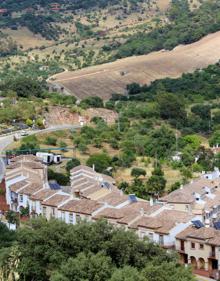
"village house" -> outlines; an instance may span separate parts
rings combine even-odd
[[[155,215],[154,214],[146,216],[143,216],[136,221],[132,224],[131,224],[129,228],[135,230],[139,237],[143,239],[143,238],[148,237],[152,241],[166,248],[175,248],[175,236],[180,232],[188,227],[191,223],[193,216],[185,212],[166,209],[164,207],[160,212]]]
[[[115,190],[118,190],[116,186],[115,185],[115,181],[112,177],[102,174],[98,173],[92,168],[85,166],[81,165],[74,168],[70,171],[71,187],[71,194],[74,194],[76,197],[96,200],[110,193]]]
[[[49,198],[41,202],[42,210],[42,215],[48,220],[49,220],[53,218],[59,219],[58,212],[58,208],[72,199],[72,197],[68,194],[61,191],[60,191]]]
[[[198,225],[190,225],[190,226],[178,234],[176,236],[176,249],[179,253],[181,263],[186,265],[191,265],[195,273],[209,277],[219,280],[220,262],[220,230],[210,227],[206,227]]]
[[[78,199],[73,199],[59,207],[58,212],[58,218],[67,223],[71,224],[75,224],[81,221],[91,221],[93,216],[95,216],[97,212],[98,212],[105,208],[105,205],[97,202],[97,201],[86,199],[76,200]]]
[[[47,175],[47,171],[44,165],[37,161],[36,157],[30,156],[21,156],[14,158],[12,162],[7,166],[5,178],[6,194],[6,201],[9,206],[11,210],[18,212],[22,210],[21,209],[29,207],[29,199],[31,195],[40,190],[44,188],[48,188]]]
[[[218,220],[220,215],[220,174],[218,168],[214,172],[210,173],[204,173],[201,177],[197,179],[192,181],[179,189],[172,192],[166,196],[160,198],[160,201],[169,206],[173,209],[190,213],[199,216],[199,219],[205,223],[206,225],[211,226],[214,222]]]
[[[58,193],[56,190],[53,190],[46,188],[37,192],[30,196],[29,200],[30,212],[31,216],[33,217],[38,216],[42,214],[42,202],[50,198],[54,195]]]
[[[149,215],[154,213],[158,211],[161,207],[161,205],[151,205],[148,201],[142,200],[137,199],[134,195],[131,195],[129,200],[129,204],[126,205],[120,208],[108,207],[98,213],[93,219],[96,220],[102,218],[106,219],[109,223],[128,229],[130,226],[132,224],[140,218],[145,215]]]

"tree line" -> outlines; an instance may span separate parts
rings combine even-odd
[[[7,230],[7,227],[0,223],[0,235],[5,238],[0,240],[0,268],[3,276],[3,280],[8,280],[8,277],[18,274],[19,280],[34,281],[80,281],[84,280],[93,281],[121,281],[125,280],[150,281],[193,281],[194,279],[189,268],[187,269],[179,264],[177,256],[174,252],[167,252],[146,239],[140,241],[134,232],[121,229],[115,228],[103,221],[92,223],[82,222],[76,225],[68,225],[63,222],[56,220],[47,221],[41,218],[29,222],[27,226],[19,229],[15,232]]]

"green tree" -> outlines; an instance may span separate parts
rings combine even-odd
[[[131,172],[131,176],[137,178],[139,178],[141,176],[146,176],[146,171],[144,169],[140,168],[132,168]]]
[[[218,131],[214,131],[214,132],[209,140],[210,147],[211,146],[220,145],[220,130],[216,130]]]
[[[67,172],[69,173],[71,169],[73,169],[75,167],[80,165],[81,164],[79,159],[75,158],[73,158],[67,162],[66,167]]]
[[[140,281],[147,281],[137,269],[129,266],[126,266],[120,269],[115,270],[110,280],[111,281],[135,281],[133,280]]]
[[[26,121],[26,125],[30,127],[33,125],[33,121],[31,119],[27,119]]]
[[[0,222],[0,238],[1,236],[0,243],[0,251],[3,248],[7,247],[7,248],[11,246],[13,242],[14,240],[15,242],[16,235],[15,231],[9,230],[7,226],[4,224]],[[7,215],[7,219],[10,224],[15,223],[17,222],[17,218],[14,217],[18,215],[11,212],[10,210]]]
[[[85,280],[104,281],[108,280],[111,275],[112,268],[111,259],[103,254],[99,253],[95,255],[91,253],[87,254],[81,253],[75,258],[70,258],[61,265],[61,269],[53,274],[50,279],[52,281],[61,280],[78,281]]]
[[[24,97],[26,98],[32,96],[41,97],[43,93],[43,88],[41,83],[36,80],[24,77],[21,77],[17,78],[8,82],[6,86],[7,86],[7,88],[15,92],[18,96],[19,97]]]
[[[156,167],[155,166],[154,172],[153,170],[152,175],[148,180],[146,186],[147,184],[147,192],[150,192],[148,193],[156,195],[160,195],[164,192],[166,185],[166,179],[164,178],[164,174],[160,166]]]
[[[132,280],[131,277],[137,277],[138,281],[145,281],[164,280],[174,281],[174,279],[164,279],[160,276],[167,276],[171,271],[177,281],[193,281],[190,271],[179,265],[175,256],[167,252],[156,245],[146,240],[139,240],[137,236],[134,232],[116,228],[102,220],[91,223],[82,222],[76,225],[68,225],[61,221],[55,220],[46,221],[44,218],[39,218],[29,222],[28,226],[20,228],[17,232],[17,242],[19,257],[16,270],[19,274],[21,280],[55,281],[80,280],[96,281],[112,280]],[[152,264],[157,267],[159,272],[151,275],[152,269]],[[139,271],[139,276],[136,275]],[[155,274],[158,278],[156,280]]]
[[[164,158],[169,157],[171,153],[175,150],[175,146],[176,140],[174,133],[172,130],[165,126],[160,127],[160,128],[152,130],[147,140],[146,147],[145,149],[147,154],[148,155],[152,157]]]
[[[20,150],[24,152],[25,151],[30,151],[34,149],[35,150],[39,148],[40,148],[38,139],[37,138],[35,135],[29,135],[31,136],[24,137],[22,140],[21,145],[19,149]]]
[[[6,214],[6,218],[9,224],[9,227],[12,223],[13,224],[17,225],[18,223],[18,214],[15,212],[11,210],[9,210]]]
[[[98,172],[104,172],[111,164],[111,158],[105,153],[101,153],[99,154],[95,154],[91,155],[87,161],[87,165],[91,167],[95,166],[95,170]]]
[[[48,136],[45,141],[45,144],[55,146],[57,145],[57,138],[56,138],[52,136]]]
[[[182,123],[186,120],[186,113],[185,106],[184,102],[181,97],[178,97],[177,95],[170,93],[165,93],[158,95],[156,99],[158,103],[160,111],[161,118],[166,119],[168,119],[178,121]]]

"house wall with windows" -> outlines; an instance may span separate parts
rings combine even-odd
[[[30,214],[32,213],[36,213],[38,215],[42,214],[42,210],[41,201],[37,200],[30,200],[32,199],[29,200]]]

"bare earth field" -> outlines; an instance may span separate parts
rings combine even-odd
[[[8,28],[6,29],[2,29],[1,31],[6,34],[13,38],[14,41],[20,46],[20,45],[23,46],[23,50],[26,50],[30,48],[34,48],[39,47],[43,45],[47,46],[52,44],[54,42],[45,39],[41,36],[39,34],[37,35],[33,33],[28,29],[24,27],[21,28],[17,30],[12,30]]]
[[[125,93],[125,88],[127,84],[134,82],[142,84],[148,84],[154,80],[168,77],[172,78],[176,78],[182,75],[183,73],[192,72],[198,69],[204,68],[219,61],[220,57],[220,31],[205,37],[199,41],[192,44],[180,46],[171,51],[164,51],[154,52],[147,55],[139,56],[135,56],[115,61],[115,62],[86,68],[75,72],[66,72],[53,76],[54,83],[61,84],[80,99],[90,96],[99,96],[106,100],[110,98],[113,93]]]

